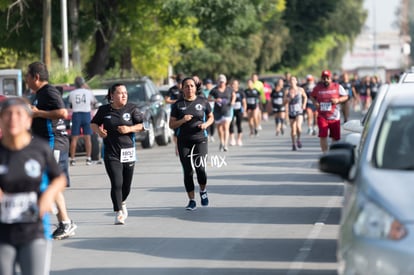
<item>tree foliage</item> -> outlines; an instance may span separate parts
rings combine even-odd
[[[340,69],[340,59],[334,57],[330,58],[330,52],[342,52],[346,43],[351,43],[356,36],[360,31],[366,18],[366,13],[362,8],[362,4],[363,0],[339,0],[335,1],[327,0],[309,1],[291,0],[287,2],[286,11],[283,16],[290,33],[290,40],[283,55],[282,60],[279,64],[275,64],[273,69],[277,70],[281,68],[290,68],[297,71],[309,70],[315,67],[315,65],[322,64],[325,68]],[[341,50],[336,48],[342,48]]]
[[[174,66],[175,72],[194,73],[204,77],[216,77],[220,72],[240,78],[255,72],[290,70],[299,73],[303,73],[328,67],[335,69],[340,68],[340,60],[347,44],[351,43],[360,31],[367,14],[362,8],[362,0],[210,0],[134,0],[128,1],[106,0],[78,1],[79,16],[78,27],[79,33],[75,34],[69,33],[69,39],[76,37],[81,41],[84,74],[89,77],[103,75],[109,71],[117,75],[133,74],[148,75],[159,81],[167,76],[168,65]],[[0,0],[0,67],[16,67],[33,58],[40,59],[42,31],[42,0]],[[60,1],[52,1],[52,41],[55,58],[59,60],[62,55]]]

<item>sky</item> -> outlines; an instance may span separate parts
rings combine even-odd
[[[392,24],[398,19],[395,13],[399,6],[402,0],[364,0],[364,8],[368,11],[368,15],[366,23],[370,30],[373,30],[374,22],[374,15],[375,13],[376,31],[381,32],[396,31],[396,27]]]

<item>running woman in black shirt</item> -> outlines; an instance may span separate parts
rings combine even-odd
[[[2,103],[0,111],[0,126],[3,135],[0,141],[0,260],[0,274],[15,274],[15,266],[19,264],[22,275],[31,274],[49,274],[52,244],[50,228],[50,217],[47,212],[51,211],[57,193],[62,192],[66,185],[66,177],[59,167],[47,142],[39,138],[33,139],[29,131],[32,121],[31,117],[32,113],[28,102],[21,98],[10,98]]]
[[[255,88],[253,82],[250,78],[247,82],[247,88],[244,92],[246,96],[246,98],[248,122],[250,130],[250,136],[257,135],[258,133],[258,128],[259,124],[257,112],[259,112],[259,108],[260,95],[259,91]]]
[[[125,85],[118,83],[109,88],[107,98],[110,103],[100,107],[91,122],[91,127],[93,131],[103,138],[104,148],[104,162],[106,170],[111,182],[111,198],[113,205],[113,209],[116,213],[115,218],[115,224],[124,224],[128,214],[126,204],[126,200],[130,192],[136,158],[135,132],[143,130],[143,115],[138,109],[136,105],[131,103],[127,103],[128,95]]]
[[[283,136],[284,132],[284,126],[286,111],[286,105],[284,102],[286,91],[284,87],[284,82],[282,78],[275,82],[275,87],[272,91],[270,96],[271,98],[272,109],[274,114],[275,114],[275,122],[276,136],[278,136],[280,132]]]
[[[185,78],[182,83],[183,91],[183,98],[180,98],[176,103],[172,105],[171,115],[169,125],[173,129],[177,129],[177,142],[180,160],[184,171],[184,182],[189,202],[186,208],[188,210],[195,210],[196,206],[194,188],[195,190],[193,175],[195,170],[197,175],[197,179],[200,187],[201,206],[207,206],[209,202],[206,189],[207,177],[205,167],[199,159],[204,159],[207,154],[208,149],[207,142],[207,133],[206,129],[214,122],[214,118],[211,109],[210,105],[204,97],[196,95],[197,88],[196,83],[193,78]]]

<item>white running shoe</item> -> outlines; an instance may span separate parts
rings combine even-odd
[[[126,220],[128,216],[128,210],[126,206],[126,202],[122,202],[122,211],[124,218],[124,220]]]
[[[121,225],[125,224],[125,219],[122,211],[117,211],[119,212],[116,212],[115,220],[114,224],[117,225]]]

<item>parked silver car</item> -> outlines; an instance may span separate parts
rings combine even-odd
[[[366,124],[366,123],[370,121],[370,117],[377,114],[382,102],[386,96],[388,92],[389,84],[382,84],[375,99],[371,104],[369,108],[367,113],[361,119],[357,120],[351,120],[343,124],[343,128],[351,133],[345,136],[345,141],[354,144],[358,149],[361,139],[361,135]]]
[[[414,274],[414,141],[414,93],[407,92],[408,89],[414,89],[412,85],[397,85],[390,85],[387,96],[383,100],[376,115],[370,117],[368,128],[364,128],[358,158],[353,145],[349,144],[340,144],[320,157],[319,163],[321,171],[340,175],[351,186],[349,195],[343,207],[338,238],[337,256],[339,263],[338,274]]]

